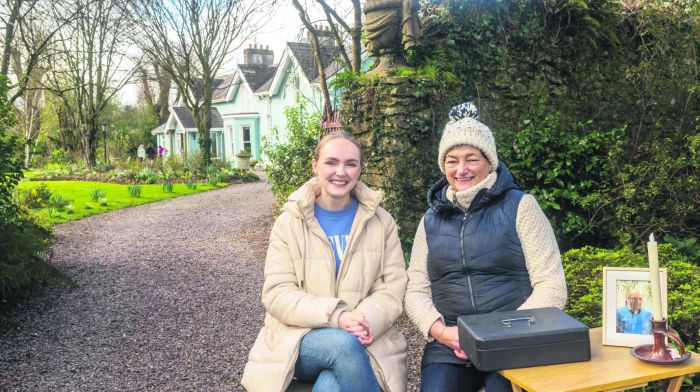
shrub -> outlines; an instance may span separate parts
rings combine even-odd
[[[616,232],[619,222],[608,214],[595,213],[603,206],[602,198],[614,185],[612,181],[617,172],[613,163],[621,153],[625,129],[597,130],[591,122],[580,121],[560,113],[543,113],[538,111],[524,120],[524,126],[516,132],[497,132],[499,146],[507,147],[499,150],[500,159],[506,163],[520,187],[535,196],[550,220],[561,245],[564,250],[591,243],[600,246],[609,246],[620,241],[609,233]],[[610,242],[600,243],[604,237]]]
[[[697,238],[689,238],[681,239],[674,237],[670,235],[665,235],[663,238],[664,242],[670,243],[679,253],[687,257],[691,263],[696,265],[700,265],[700,243],[698,243]]]
[[[70,163],[70,159],[64,150],[60,148],[55,148],[51,151],[50,158],[50,162],[54,164],[65,165]]]
[[[266,160],[265,170],[272,192],[276,198],[279,205],[285,202],[289,194],[311,178],[312,170],[311,165],[315,146],[323,133],[320,114],[316,113],[309,113],[303,101],[297,100],[296,106],[285,108],[287,142],[281,142],[285,139],[280,137],[280,132],[276,127],[272,131],[272,138],[263,138],[262,150]]]
[[[173,183],[170,181],[165,181],[162,186],[163,191],[167,192],[169,193],[173,191]]]
[[[103,198],[107,195],[106,194],[103,190],[96,188],[90,192],[90,197],[93,202],[96,202],[102,198]]]
[[[50,198],[47,205],[50,217],[53,213],[53,211],[61,212],[65,210],[67,206],[71,203],[71,200],[66,199],[61,196],[57,194],[53,194]]]
[[[389,176],[423,187],[434,173],[419,173],[417,167],[434,163],[426,159],[406,159],[413,149],[426,149],[437,129],[421,136],[426,126],[415,127],[415,140],[401,138],[401,129],[385,119],[396,116],[404,123],[416,122],[415,113],[405,107],[408,95],[424,94],[425,90],[417,88],[402,92],[403,85],[394,85],[396,76],[417,80],[418,73],[448,81],[451,74],[457,82],[438,83],[439,90],[429,95],[432,122],[441,128],[443,104],[451,106],[472,98],[481,110],[481,120],[495,132],[501,159],[515,171],[516,182],[526,191],[535,194],[553,223],[562,247],[635,245],[653,229],[681,238],[700,237],[700,189],[699,130],[700,111],[697,66],[699,62],[697,39],[700,29],[698,8],[681,2],[643,2],[634,4],[608,0],[540,2],[454,0],[422,3],[423,43],[409,52],[405,62],[414,69],[398,68],[394,76],[355,88],[361,78],[340,72],[334,80],[351,93],[343,97],[344,121],[358,135],[369,138],[386,131],[405,152],[400,158],[417,168],[408,175]],[[419,216],[426,210],[423,202],[394,209],[388,192],[383,205],[398,218],[400,237],[408,227],[400,216]],[[388,110],[381,108],[386,96],[375,94],[388,84],[401,98]],[[371,143],[371,150],[386,150],[389,143]],[[377,162],[391,157],[387,154],[376,154]],[[399,184],[386,189],[401,189]],[[381,118],[376,112],[388,114]]]
[[[136,177],[137,180],[144,182],[148,184],[151,184],[155,182],[155,173],[152,169],[148,168],[144,168]]]
[[[216,187],[221,181],[221,176],[218,174],[210,174],[208,178],[208,184],[213,187]]]
[[[48,204],[52,194],[50,190],[47,185],[42,183],[39,186],[20,192],[20,204],[25,207],[31,209],[35,209],[44,207]]]
[[[562,257],[569,293],[569,297],[565,311],[591,327],[602,326],[602,275],[603,267],[648,267],[648,260],[645,254],[636,254],[627,248],[615,251],[591,247],[584,247],[566,252]],[[669,324],[677,331],[684,342],[698,347],[700,339],[700,267],[690,263],[669,244],[659,244],[659,266],[668,268],[668,308]]]
[[[95,166],[95,169],[100,172],[107,172],[111,170],[112,170],[113,167],[110,162],[97,162]]]
[[[13,192],[22,174],[21,162],[17,157],[19,143],[17,139],[6,135],[6,130],[14,124],[10,106],[6,100],[8,79],[5,75],[0,75],[0,258],[0,322],[7,322],[11,320],[4,316],[6,307],[18,299],[39,290],[45,282],[68,282],[66,278],[48,262],[53,237],[51,229],[38,223],[15,203]]]
[[[127,188],[130,195],[132,197],[136,198],[140,197],[141,193],[141,189],[142,189],[140,185],[129,185]]]

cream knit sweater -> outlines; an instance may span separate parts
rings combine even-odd
[[[526,194],[522,198],[518,207],[516,221],[516,230],[522,246],[533,292],[519,309],[527,309],[543,307],[554,307],[563,308],[567,298],[567,289],[560,254],[552,228],[548,220],[532,195]],[[421,218],[414,240],[408,272],[408,284],[405,297],[405,309],[408,316],[428,340],[432,340],[429,331],[433,323],[439,319],[444,322],[444,318],[437,310],[432,301],[430,282],[427,271],[427,260],[428,250],[423,220]],[[473,187],[461,192],[447,191],[447,198],[463,209],[467,209],[480,189],[492,187],[496,180],[496,173],[492,172],[481,182]]]

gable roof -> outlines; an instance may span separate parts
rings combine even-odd
[[[167,122],[164,123],[158,126],[151,130],[151,134],[154,134],[163,132],[165,130]]]
[[[296,59],[304,74],[310,82],[315,81],[319,76],[312,50],[312,45],[308,43],[287,42],[287,46],[291,53]],[[328,75],[328,66],[332,63],[337,50],[333,47],[322,47],[320,53],[323,64],[326,64],[326,75]]]
[[[184,129],[191,129],[196,128],[194,120],[189,110],[185,107],[178,106],[172,108],[172,113],[177,119]],[[223,128],[223,120],[220,113],[216,107],[212,107],[211,112],[211,128]]]
[[[252,92],[261,92],[266,91],[266,86],[269,87],[269,83],[273,78],[278,67],[277,65],[262,65],[238,64],[238,68],[245,81],[248,83]]]
[[[222,99],[226,97],[229,88],[234,77],[233,73],[232,73],[219,76],[215,76],[211,83],[212,93],[212,100],[214,101]],[[203,100],[204,96],[204,80],[200,78],[193,80],[194,89],[197,96],[199,100]]]
[[[229,87],[230,87],[234,77],[234,73],[230,73],[230,74],[217,77],[214,80],[212,88],[213,88],[212,98],[214,101],[225,98],[227,94]]]

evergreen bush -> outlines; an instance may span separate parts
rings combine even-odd
[[[634,252],[628,248],[617,250],[607,250],[588,246],[567,251],[562,257],[568,288],[569,295],[565,311],[591,327],[600,327],[602,322],[602,300],[603,267],[631,267],[648,268],[647,255]],[[697,347],[700,340],[700,266],[694,264],[668,244],[659,244],[659,266],[668,268],[668,316],[670,326],[677,331],[684,343]]]
[[[513,170],[517,185],[535,195],[553,224],[561,247],[566,250],[592,244],[601,247],[638,246],[651,230],[664,232],[681,239],[700,237],[700,152],[700,89],[698,85],[700,17],[699,7],[677,2],[621,2],[614,0],[566,0],[559,2],[451,0],[422,4],[423,40],[405,59],[412,69],[399,68],[395,73],[366,84],[346,74],[339,75],[338,86],[348,89],[343,104],[359,101],[370,108],[362,119],[353,120],[353,133],[391,134],[391,143],[375,143],[372,147],[378,157],[393,144],[409,151],[435,147],[424,126],[416,128],[412,135],[401,134],[401,127],[373,120],[383,103],[382,88],[398,76],[420,80],[419,73],[441,81],[432,88],[414,87],[412,95],[431,101],[433,127],[439,130],[446,119],[443,109],[472,98],[481,110],[481,121],[491,127],[498,141],[499,157]],[[427,184],[438,171],[431,160],[408,159],[415,169],[402,171],[398,180],[408,184]],[[406,198],[387,198],[384,205],[395,214],[418,216],[425,211],[425,202],[405,204]],[[413,237],[408,224],[399,225],[401,239]],[[384,111],[385,117],[402,109],[400,103]],[[416,119],[414,113],[403,113],[405,123]],[[344,121],[356,114],[350,109],[343,114]],[[421,171],[423,165],[435,169]]]
[[[0,75],[0,324],[11,321],[6,315],[9,306],[19,299],[40,289],[44,282],[68,282],[66,278],[55,268],[48,263],[53,238],[51,229],[39,223],[14,202],[13,191],[22,175],[22,167],[16,153],[20,144],[17,139],[7,135],[6,131],[15,123],[6,98],[8,80],[5,75]]]
[[[287,141],[283,143],[284,138],[280,134],[280,130],[276,128],[272,129],[272,138],[263,138],[262,149],[265,160],[265,170],[272,192],[280,206],[287,200],[288,195],[311,178],[313,154],[316,145],[323,133],[320,114],[310,112],[303,101],[297,100],[296,105],[285,109],[285,115],[287,126],[285,132]]]

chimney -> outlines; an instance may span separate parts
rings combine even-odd
[[[243,50],[244,58],[244,64],[249,65],[273,65],[274,61],[274,51],[269,49],[269,46],[260,45],[256,44],[253,44]]]
[[[321,48],[322,47],[331,48],[335,47],[335,41],[331,31],[328,26],[320,25],[314,26]],[[307,32],[308,40],[309,44],[311,41],[311,34]]]

